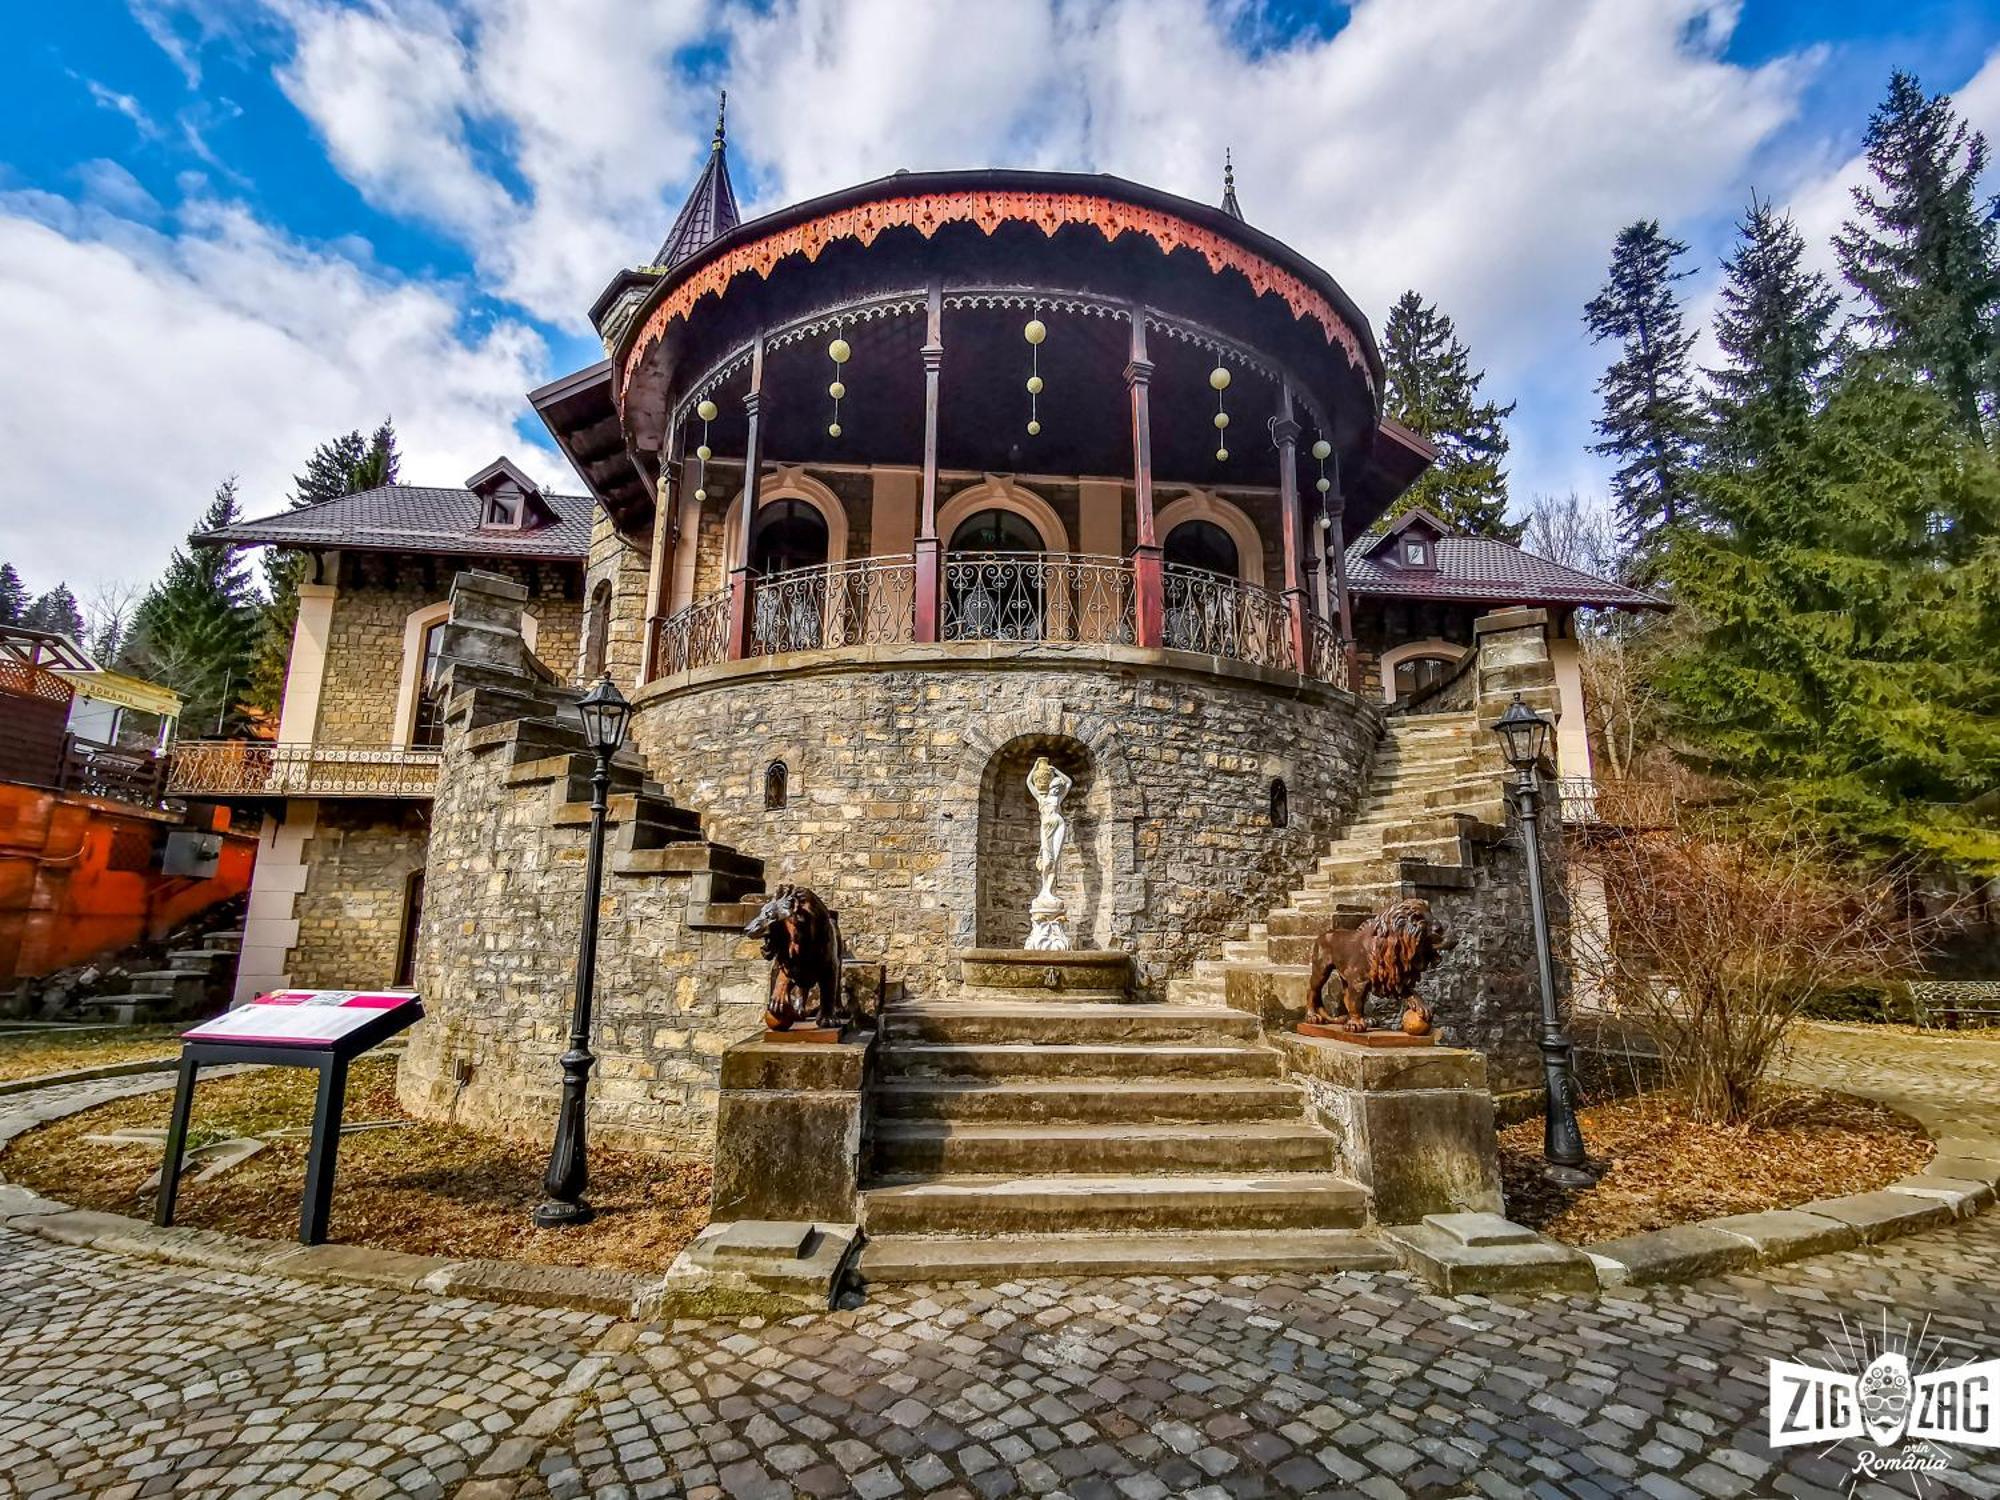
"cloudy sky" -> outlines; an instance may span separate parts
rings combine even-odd
[[[1618,226],[1655,215],[1696,249],[1691,299],[1705,307],[1734,219],[1752,190],[1792,206],[1816,245],[1841,221],[1862,130],[1893,66],[1909,67],[2000,137],[2000,8],[1982,0],[1058,0],[102,0],[16,8],[0,69],[0,553],[36,588],[149,579],[222,478],[237,473],[251,514],[282,508],[289,478],[319,439],[394,415],[410,481],[455,483],[500,453],[575,487],[523,400],[526,389],[599,357],[583,313],[613,271],[652,253],[704,154],[717,87],[729,88],[731,159],[747,213],[897,169],[1003,165],[1105,170],[1213,201],[1224,145],[1233,147],[1246,215],[1328,267],[1375,320],[1410,285],[1454,315],[1498,397],[1517,400],[1513,495],[1603,486],[1603,465],[1586,453],[1603,355],[1579,324]]]

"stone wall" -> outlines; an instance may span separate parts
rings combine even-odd
[[[587,778],[568,757],[582,748],[576,729],[558,719],[577,696],[519,670],[517,621],[523,600],[504,580],[467,575],[453,591],[453,632],[446,640],[452,696],[432,825],[417,977],[429,1015],[414,1031],[398,1075],[399,1097],[424,1118],[460,1121],[539,1141],[553,1130],[575,978],[588,825]],[[713,879],[694,867],[711,846],[679,843],[655,861],[630,856],[635,824],[665,803],[640,796],[638,758],[623,753],[615,768],[609,858],[600,913],[590,1109],[592,1136],[606,1143],[706,1156],[712,1142],[721,1054],[730,1044],[760,1033],[766,966],[739,931],[748,914],[729,902],[711,903]]]
[[[654,774],[719,837],[765,859],[771,878],[812,884],[841,914],[846,940],[858,955],[883,959],[913,994],[940,993],[950,981],[950,952],[980,940],[980,883],[991,855],[1019,864],[993,819],[997,797],[1029,795],[1005,786],[1030,753],[1053,746],[1091,766],[1087,842],[1069,878],[1097,883],[1089,902],[1092,940],[1133,950],[1141,989],[1150,993],[1282,897],[1358,804],[1380,729],[1379,711],[1340,691],[1253,669],[1215,673],[1192,664],[1206,659],[1138,649],[964,645],[886,648],[851,655],[772,658],[709,669],[691,685],[655,686],[641,695],[631,732]],[[789,770],[786,806],[765,809],[766,768],[780,758]],[[1286,780],[1290,815],[1285,828],[1270,825],[1271,779]]]
[[[422,803],[327,799],[320,802],[312,835],[305,847],[306,883],[293,902],[299,937],[288,958],[287,974],[291,985],[308,988],[386,987],[395,981],[412,874],[425,866],[428,831],[427,809]]]
[[[389,744],[393,737],[403,673],[406,625],[411,612],[444,601],[449,572],[431,573],[408,562],[355,555],[343,558],[337,592],[334,598],[314,738],[324,744]],[[576,669],[582,609],[574,566],[543,565],[537,572],[538,593],[527,609],[537,620],[536,653],[567,681]],[[517,563],[483,565],[525,584],[529,570]]]
[[[541,650],[542,659],[579,685],[596,674],[588,670],[595,657],[617,682],[628,687],[639,682],[643,664],[645,611],[652,542],[651,528],[628,537],[617,530],[601,507],[596,509],[578,629],[578,647],[573,666]],[[607,607],[600,613],[593,605],[601,586],[609,586]],[[601,648],[593,637],[600,632],[604,636]]]

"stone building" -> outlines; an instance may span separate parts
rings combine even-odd
[[[608,357],[529,395],[591,498],[544,495],[503,460],[453,492],[392,488],[230,529],[229,540],[315,552],[278,747],[215,747],[252,765],[270,810],[246,950],[250,983],[416,983],[428,1008],[400,1069],[400,1093],[415,1111],[541,1136],[553,1118],[575,961],[590,769],[574,711],[581,684],[607,674],[635,705],[613,776],[590,1111],[598,1139],[706,1154],[720,1130],[756,1144],[718,1160],[717,1212],[865,1218],[874,1231],[1093,1226],[1128,1211],[1161,1226],[1336,1229],[1397,1199],[1372,1166],[1366,1111],[1278,1044],[1301,1008],[1312,935],[1403,896],[1428,898],[1459,938],[1429,983],[1448,1037],[1486,1055],[1432,1074],[1456,1097],[1531,1079],[1534,996],[1519,837],[1507,834],[1491,722],[1515,695],[1565,718],[1564,756],[1579,753],[1573,610],[1654,601],[1410,513],[1362,543],[1434,455],[1380,412],[1381,362],[1367,320],[1330,276],[1240,216],[1112,177],[1013,171],[901,173],[740,222],[719,127],[705,172],[658,254],[614,278],[591,312]],[[873,1047],[758,1054],[766,969],[741,928],[779,882],[809,885],[837,910],[854,991],[881,1020]],[[1025,776],[1043,756],[1072,780],[1060,891],[1076,950],[1020,964],[1038,842]],[[1480,1173],[1435,1199],[1498,1206]],[[358,763],[393,785],[330,792]],[[826,1172],[794,1193],[802,1159]]]

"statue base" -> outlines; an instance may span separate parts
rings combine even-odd
[[[841,1041],[846,1032],[846,1027],[817,1027],[795,1026],[785,1030],[766,1028],[763,1040],[775,1044],[835,1044]]]
[[[1360,1047],[1381,1049],[1392,1048],[1425,1047],[1436,1045],[1435,1033],[1413,1035],[1400,1031],[1378,1031],[1355,1032],[1336,1024],[1301,1021],[1296,1026],[1297,1034],[1317,1039],[1346,1042]]]
[[[1037,897],[1030,905],[1031,929],[1024,946],[1026,950],[1040,952],[1069,950],[1072,945],[1065,918],[1065,906],[1061,898],[1045,894]]]

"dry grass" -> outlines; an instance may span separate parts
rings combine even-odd
[[[187,1023],[176,1025],[153,1025],[126,1027],[101,1027],[23,1032],[0,1031],[0,1083],[52,1074],[141,1060],[172,1059],[179,1054],[178,1033]]]
[[[1541,1179],[1542,1121],[1539,1114],[1500,1132],[1502,1174],[1509,1217],[1571,1244],[1589,1243],[1729,1214],[1795,1207],[1812,1199],[1874,1190],[1921,1167],[1930,1157],[1929,1141],[1914,1121],[1882,1105],[1828,1092],[1771,1089],[1771,1103],[1743,1125],[1696,1123],[1673,1095],[1661,1092],[1584,1108],[1579,1119],[1592,1158],[1611,1165],[1595,1188],[1559,1189]]]
[[[599,1214],[590,1225],[558,1231],[536,1230],[528,1215],[539,1200],[547,1146],[509,1141],[460,1127],[414,1122],[401,1128],[362,1131],[342,1136],[329,1237],[335,1241],[431,1255],[660,1272],[707,1221],[710,1176],[707,1164],[593,1147],[589,1199]],[[286,1240],[295,1238],[317,1073],[309,1069],[269,1068],[201,1082],[197,1090],[192,1133],[197,1142],[297,1126],[298,1132],[204,1184],[184,1179],[175,1214],[179,1224]],[[82,1138],[124,1128],[166,1128],[171,1090],[102,1105],[22,1136],[0,1160],[8,1178],[78,1206],[137,1216],[150,1215],[153,1195],[140,1196],[141,1185],[158,1165],[159,1153],[143,1146],[99,1145]],[[394,1099],[394,1061],[375,1057],[354,1065],[344,1114],[347,1123],[410,1119]]]

